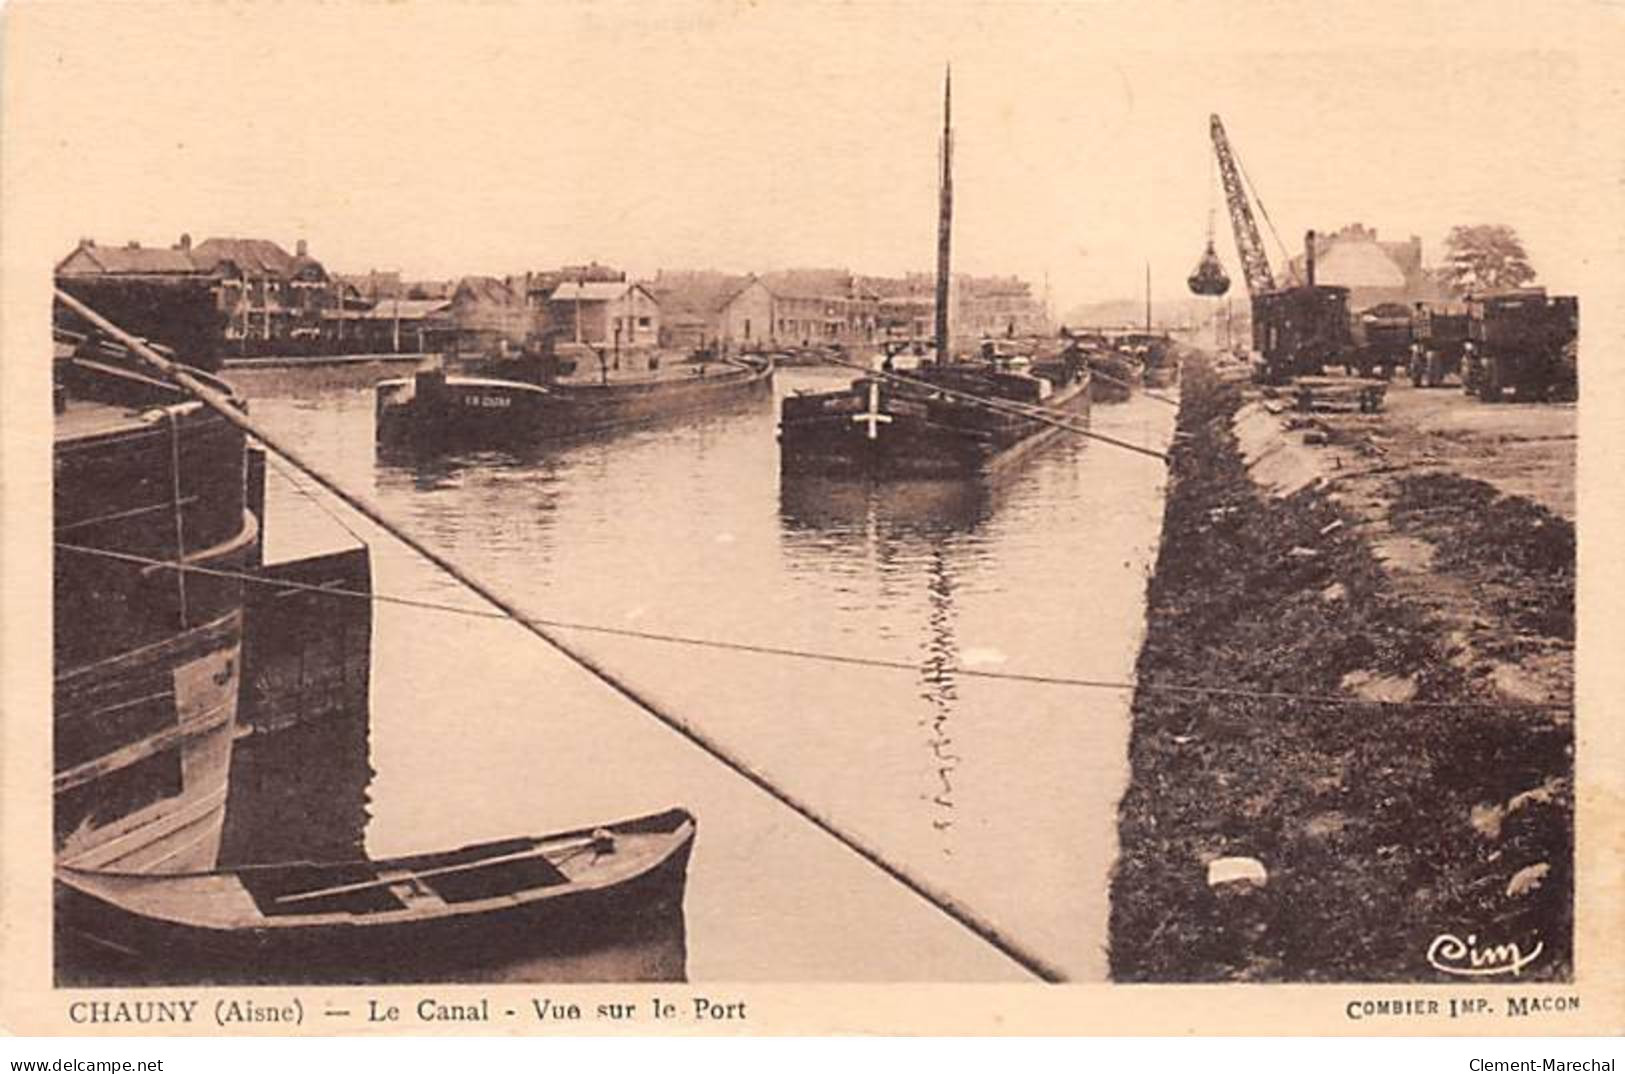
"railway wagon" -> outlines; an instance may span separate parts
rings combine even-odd
[[[1469,334],[1469,316],[1464,308],[1437,307],[1417,302],[1413,312],[1413,337],[1408,364],[1408,372],[1414,387],[1439,387],[1448,376],[1459,375]]]
[[[1380,374],[1383,379],[1391,379],[1394,369],[1407,363],[1413,340],[1413,323],[1411,310],[1402,304],[1390,302],[1376,305],[1350,316],[1350,347],[1344,364],[1347,374],[1368,377]]]
[[[1577,336],[1578,304],[1576,296],[1550,296],[1541,288],[1468,299],[1468,335],[1462,368],[1463,390],[1485,402],[1499,402],[1509,390],[1517,400],[1544,400],[1567,389],[1573,374],[1566,359]]]

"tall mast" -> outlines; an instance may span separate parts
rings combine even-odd
[[[1151,334],[1152,328],[1151,285],[1151,274],[1148,260],[1145,267],[1145,330],[1147,335]]]
[[[952,138],[951,115],[951,67],[945,73],[943,127],[940,145],[939,203],[935,309],[935,339],[938,362],[949,361],[949,320],[950,252],[952,206]]]

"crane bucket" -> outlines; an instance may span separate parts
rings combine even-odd
[[[1218,296],[1225,294],[1229,290],[1230,280],[1210,240],[1194,271],[1187,279],[1189,290],[1197,295]]]

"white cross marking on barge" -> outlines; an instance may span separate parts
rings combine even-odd
[[[893,420],[892,416],[879,412],[879,388],[878,381],[870,380],[869,387],[868,412],[854,415],[850,418],[855,422],[868,422],[867,437],[870,441],[878,438],[878,423],[889,423]]]

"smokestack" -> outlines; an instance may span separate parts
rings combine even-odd
[[[190,252],[192,244],[192,240],[189,233],[182,233],[179,238],[176,248],[183,252]]]
[[[1306,285],[1313,288],[1316,283],[1316,266],[1315,262],[1316,254],[1315,245],[1316,233],[1312,228],[1305,233],[1305,265]]]

